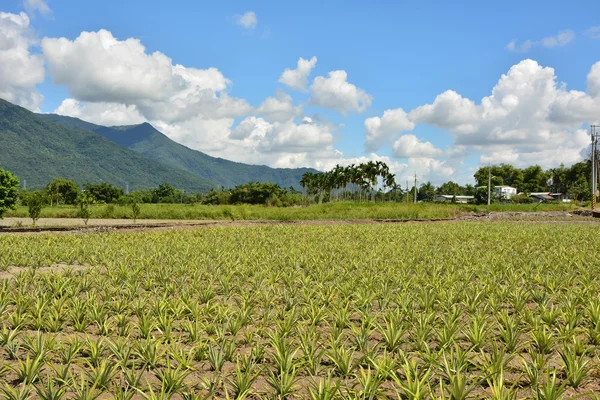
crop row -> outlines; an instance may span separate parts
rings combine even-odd
[[[391,398],[557,398],[581,395],[592,397],[600,377],[600,330],[599,263],[590,256],[600,254],[600,245],[593,240],[594,226],[576,225],[450,223],[396,226],[354,225],[277,227],[238,227],[135,233],[36,235],[0,235],[0,270],[23,271],[0,281],[0,377],[5,398],[78,398],[114,397],[119,398]],[[44,267],[58,264],[75,266],[51,273]]]

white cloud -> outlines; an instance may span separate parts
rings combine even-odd
[[[317,62],[317,57],[313,56],[309,61],[301,57],[298,61],[296,69],[289,69],[289,68],[284,71],[278,81],[288,86],[292,89],[300,91],[307,91],[306,87],[310,73],[315,66]]]
[[[263,153],[281,152],[294,153],[310,152],[331,146],[334,142],[334,136],[327,126],[322,126],[314,122],[305,121],[298,125],[290,120],[283,122],[267,123],[263,118],[248,117],[239,124],[232,132],[230,136],[233,139],[244,140],[246,144],[251,144],[254,149]]]
[[[382,117],[375,117],[367,118],[364,123],[366,131],[366,147],[370,150],[377,150],[382,146],[387,138],[394,138],[406,131],[411,131],[414,127],[414,123],[409,120],[407,113],[401,108],[393,110],[385,110]]]
[[[585,34],[589,37],[593,39],[600,39],[600,26],[595,26],[588,28],[585,32]]]
[[[429,158],[441,155],[443,151],[437,148],[429,141],[423,142],[418,139],[415,135],[407,134],[399,137],[397,141],[393,145],[393,153],[395,157],[403,158],[412,157],[424,157]]]
[[[575,33],[571,30],[567,29],[559,32],[559,33],[553,36],[547,36],[540,40],[527,40],[522,43],[518,45],[516,40],[511,41],[506,47],[509,50],[515,52],[525,52],[529,51],[532,47],[537,46],[542,46],[547,48],[562,47],[567,45],[572,42],[575,37]]]
[[[358,88],[353,84],[347,82],[347,74],[345,70],[330,71],[327,77],[319,76],[314,79],[312,86],[312,94],[309,100],[310,104],[336,110],[344,115],[351,111],[356,111],[361,112],[370,106],[373,98],[363,90]]]
[[[600,97],[600,62],[596,62],[592,67],[587,77],[588,92],[595,98]]]
[[[594,65],[588,77],[588,93],[566,89],[564,85],[557,85],[553,68],[539,66],[534,60],[524,60],[511,68],[508,73],[501,77],[489,96],[483,98],[479,104],[452,91],[447,91],[437,96],[433,103],[418,107],[409,113],[409,119],[417,123],[424,123],[448,130],[454,139],[454,144],[467,151],[484,152],[481,160],[493,162],[513,162],[519,166],[538,164],[546,166],[556,165],[561,162],[570,163],[581,159],[580,153],[588,145],[579,131],[582,124],[593,122],[600,116],[600,101],[598,97],[600,74],[600,64]]]
[[[120,103],[128,105],[135,105],[138,111],[148,120],[159,119],[169,123],[186,120],[199,115],[212,118],[233,118],[247,114],[252,109],[245,100],[230,97],[224,91],[231,83],[217,68],[202,69],[190,68],[179,65],[174,65],[169,57],[159,52],[148,54],[145,48],[138,39],[117,40],[109,31],[101,30],[97,32],[82,32],[79,37],[72,41],[65,38],[43,38],[42,48],[48,63],[50,76],[55,84],[64,85],[76,100],[91,102]]]
[[[252,11],[248,11],[241,15],[236,16],[236,21],[238,24],[246,29],[254,29],[257,25],[257,18],[256,14]]]
[[[548,48],[565,46],[571,42],[575,37],[574,31],[569,30],[563,30],[556,35],[543,38],[541,42],[541,45]]]
[[[52,13],[52,11],[44,0],[25,0],[23,1],[25,9],[29,15],[34,15],[36,11],[43,15],[47,15]]]
[[[36,43],[31,29],[29,17],[25,13],[15,14],[0,12],[0,97],[14,103],[18,104],[34,111],[38,110],[43,97],[36,89],[36,85],[44,81],[45,75],[43,57],[30,53],[30,48]]]
[[[82,103],[74,99],[69,98],[64,100],[54,113],[73,117],[77,118],[100,125],[106,126],[127,125],[139,124],[145,121],[144,117],[140,114],[134,105],[126,105],[119,103]]]
[[[270,121],[283,122],[302,115],[302,105],[294,106],[292,97],[280,89],[275,92],[275,97],[268,97],[256,110],[259,115],[264,115],[266,119]]]

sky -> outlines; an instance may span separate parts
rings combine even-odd
[[[600,3],[596,1],[407,1],[308,1],[298,2],[250,1],[199,2],[195,1],[104,0],[100,2],[53,0],[2,0],[0,7],[0,97],[36,112],[59,113],[103,125],[127,125],[148,122],[177,142],[214,156],[241,162],[279,167],[313,167],[320,170],[369,160],[386,162],[402,184],[416,173],[419,181],[473,183],[473,173],[482,165],[508,163],[521,167],[537,164],[547,168],[573,164],[587,157],[590,143],[588,125],[600,122]]]

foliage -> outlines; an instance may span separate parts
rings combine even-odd
[[[137,202],[135,202],[135,201],[131,203],[131,207],[134,223],[135,223],[140,214],[140,207]]]
[[[529,193],[534,192],[551,192],[568,194],[569,198],[580,200],[589,200],[591,196],[589,185],[591,181],[591,163],[588,159],[574,164],[567,169],[562,163],[559,168],[554,168],[544,171],[540,166],[536,165],[521,169],[512,166],[508,164],[493,165],[489,167],[492,177],[492,185],[507,185],[517,188],[519,192]],[[488,182],[488,166],[481,168],[475,172],[474,177],[476,182],[476,186],[487,186]]]
[[[376,192],[374,188],[379,184],[383,184],[383,192],[390,190],[398,190],[395,180],[395,176],[390,171],[388,166],[384,163],[379,161],[375,162],[369,161],[369,162],[357,165],[353,164],[345,167],[337,165],[330,171],[317,173],[308,172],[303,175],[300,184],[304,189],[308,197],[316,198],[320,204],[326,199],[344,200],[353,199],[360,201],[363,200],[374,199]]]
[[[77,217],[83,219],[86,226],[91,215],[89,206],[93,203],[93,197],[86,192],[78,196],[77,202],[79,206],[79,211],[78,209]]]
[[[237,220],[279,220],[283,221],[300,220],[351,220],[386,219],[414,219],[453,218],[470,212],[505,211],[523,212],[536,211],[566,211],[573,210],[575,206],[567,203],[513,204],[493,203],[489,209],[487,205],[483,206],[459,204],[376,202],[378,203],[331,202],[333,203],[315,204],[304,207],[268,207],[260,205],[244,205],[176,204],[145,204],[137,203],[140,209],[139,219],[217,220],[233,218]],[[91,218],[104,218],[127,219],[132,218],[131,202],[120,205],[89,205]],[[42,210],[41,218],[77,218],[78,207],[70,206],[47,207]],[[13,211],[6,212],[6,217],[28,217],[27,207],[18,207]],[[487,204],[487,192],[484,197]]]
[[[12,210],[16,208],[18,196],[19,181],[18,178],[9,171],[0,169],[0,219],[7,210]]]
[[[44,114],[39,116],[53,122],[64,126],[88,130],[103,136],[142,155],[147,159],[167,166],[174,170],[185,171],[206,181],[210,181],[212,187],[222,186],[230,188],[253,181],[271,182],[284,187],[292,186],[298,188],[301,177],[305,172],[317,172],[309,168],[288,169],[284,168],[273,168],[262,165],[250,165],[213,157],[175,142],[149,124],[145,123],[138,125],[115,127],[105,127],[92,124],[73,118],[50,114]],[[184,188],[188,191],[191,187],[173,183],[175,187]],[[130,185],[141,180],[130,179]],[[145,187],[151,186],[150,181]],[[206,192],[210,187],[201,191]]]
[[[0,165],[12,171],[28,184],[30,188],[41,189],[56,176],[71,179],[80,184],[106,182],[124,188],[128,183],[132,190],[153,187],[162,182],[168,182],[177,187],[192,191],[205,191],[215,186],[212,182],[186,171],[146,157],[81,127],[73,127],[61,125],[51,122],[43,115],[39,115],[0,99],[0,138],[4,147],[11,150],[0,152]]]
[[[600,242],[588,240],[598,228],[580,224],[447,223],[441,224],[228,227],[123,233],[0,235],[0,270],[22,266],[23,272],[0,285],[0,343],[3,353],[3,394],[9,398],[27,398],[26,393],[44,398],[132,398],[373,398],[425,399],[430,398],[571,398],[595,391],[599,364],[594,336],[600,323],[600,265],[588,255],[600,252]],[[50,271],[44,267],[57,264],[78,265],[79,269]]]
[[[94,184],[88,183],[83,186],[84,190],[89,194],[96,203],[106,203],[106,204],[114,202],[124,195],[124,190],[109,183],[103,182],[104,183]]]
[[[298,205],[302,203],[302,196],[294,191],[292,187],[290,191],[283,189],[276,184],[256,182],[252,181],[246,184],[237,186],[230,191],[230,203],[235,204],[254,204],[284,206]]]
[[[79,186],[72,180],[61,178],[54,178],[45,188],[46,193],[47,193],[51,200],[51,203],[60,204],[60,203],[67,204],[74,204],[78,198],[79,194]]]
[[[45,193],[41,191],[37,191],[30,194],[27,200],[28,211],[28,215],[32,220],[35,227],[36,222],[40,217],[42,209],[46,202]]]

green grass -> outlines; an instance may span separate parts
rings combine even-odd
[[[452,218],[468,212],[505,211],[523,212],[538,211],[566,211],[574,209],[573,205],[565,204],[494,204],[489,208],[485,206],[424,203],[415,204],[408,203],[363,203],[337,202],[305,207],[290,207],[286,208],[245,205],[227,205],[223,206],[172,204],[140,204],[141,212],[138,219],[180,219],[217,220],[224,219],[247,220],[327,220],[382,219],[423,219]],[[131,207],[114,205],[96,205],[91,207],[91,218],[132,218]],[[69,206],[60,206],[58,207],[47,207],[42,210],[41,218],[77,218],[78,207]],[[27,207],[20,207],[16,210],[7,212],[5,217],[28,217]]]

